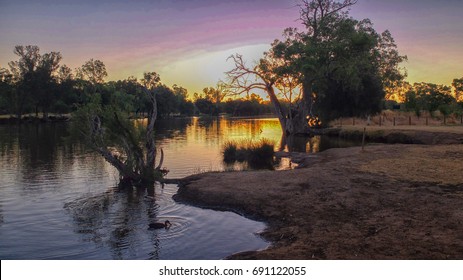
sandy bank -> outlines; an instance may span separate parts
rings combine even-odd
[[[359,147],[328,150],[307,159],[306,168],[286,171],[256,171],[228,173],[206,173],[185,178],[175,199],[205,207],[227,209],[267,222],[269,228],[261,235],[274,243],[269,249],[257,252],[246,252],[234,255],[230,258],[272,259],[463,259],[463,145],[397,145],[369,145],[363,152]]]

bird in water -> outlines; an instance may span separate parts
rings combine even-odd
[[[150,229],[159,229],[163,228],[168,229],[170,228],[172,224],[171,225],[170,221],[167,220],[163,223],[158,222],[152,223],[150,223],[149,226]]]

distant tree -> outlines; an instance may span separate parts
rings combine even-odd
[[[77,86],[80,91],[80,103],[86,103],[91,101],[93,94],[99,93],[101,94],[105,80],[108,75],[105,64],[100,60],[95,60],[93,58],[86,62],[80,67],[76,69]]]
[[[98,84],[103,84],[105,81],[105,79],[108,75],[105,65],[102,61],[98,60],[94,60],[93,58],[83,64],[79,69],[78,67],[77,76],[80,78],[86,80],[95,85]]]
[[[133,76],[129,76],[128,78],[115,82],[114,86],[116,91],[121,95],[127,95],[125,99],[118,98],[119,102],[127,103],[125,104],[126,110],[133,110],[137,116],[140,113],[145,113],[149,112],[150,108],[150,103],[149,98],[146,94],[142,89],[143,87],[140,80],[140,83],[137,78]]]
[[[415,83],[413,87],[416,94],[418,98],[423,105],[422,108],[427,111],[432,115],[436,111],[440,108],[439,107],[443,108],[451,104],[455,100],[451,95],[451,90],[449,86],[440,85],[429,83]]]
[[[180,86],[176,84],[175,83],[172,87],[173,93],[174,91],[175,96],[180,99],[185,100],[188,98],[188,93],[187,89]]]
[[[44,54],[41,58],[40,63],[35,74],[36,92],[34,96],[36,111],[37,112],[40,107],[43,113],[44,118],[47,119],[49,111],[57,100],[59,93],[58,77],[57,76],[60,65],[59,64],[62,58],[61,54],[58,52],[52,52]]]
[[[61,83],[72,80],[74,78],[72,73],[72,69],[67,66],[68,65],[63,64],[58,70],[57,75],[58,82]]]
[[[174,93],[172,89],[165,85],[162,84],[157,86],[153,89],[153,91],[156,95],[158,107],[158,113],[160,118],[166,118],[178,113],[178,100]]]
[[[50,109],[55,101],[58,88],[58,82],[57,73],[62,56],[59,52],[52,52],[41,55],[40,50],[38,46],[15,46],[14,53],[19,56],[19,60],[10,62],[9,64],[11,73],[13,74],[16,89],[12,104],[15,109],[17,117],[20,119],[27,105],[34,107],[37,115],[40,107],[46,119]]]
[[[54,112],[62,114],[72,112],[70,111],[74,110],[79,102],[78,95],[75,87],[76,83],[73,76],[71,68],[66,65],[62,65],[58,70],[57,74],[58,88],[58,93],[57,100],[52,109]]]
[[[263,101],[261,97],[254,93],[250,93],[252,94],[248,97],[241,100],[240,99],[240,103],[241,103],[236,112],[236,114],[243,116],[250,116],[259,115],[262,113],[264,113],[262,109],[263,108],[261,105]]]
[[[175,84],[174,84],[172,88],[174,94],[177,100],[177,103],[178,111],[181,115],[188,116],[192,116],[194,113],[194,104],[189,100],[188,99],[188,93],[187,89],[184,88]]]
[[[221,100],[220,96],[221,94],[219,90],[219,89],[211,87],[207,87],[203,89],[203,94],[204,98],[214,104],[215,104],[215,110],[210,114],[218,116],[217,115],[219,114],[219,105]]]
[[[252,93],[247,97],[237,99],[233,99],[229,98],[223,105],[223,110],[228,114],[235,116],[252,116],[266,114],[272,114],[272,104],[269,102],[265,102],[258,94]],[[285,107],[287,104],[284,104]]]
[[[193,98],[194,104],[199,113],[207,115],[216,115],[216,117],[219,113],[219,103],[216,102],[218,101],[220,102],[220,96],[219,98],[220,93],[218,90],[212,87],[208,87],[203,89],[202,93],[194,93]]]
[[[201,114],[209,115],[213,115],[216,110],[216,107],[214,103],[210,100],[206,98],[202,97],[198,98],[197,98],[194,103],[196,107]]]
[[[203,95],[202,93],[203,98],[208,100],[215,104],[215,109],[212,114],[217,116],[221,113],[220,108],[220,106],[224,99],[228,96],[235,95],[233,91],[230,91],[228,85],[223,82],[218,82],[215,88],[213,87],[207,87],[203,89]]]
[[[9,62],[10,71],[12,75],[15,88],[14,93],[11,99],[11,104],[15,113],[17,118],[21,119],[23,113],[29,108],[31,108],[32,99],[31,94],[36,88],[35,82],[36,80],[34,74],[39,65],[41,56],[39,47],[29,45],[27,46],[15,46],[13,53],[19,56],[19,60]]]
[[[454,79],[452,83],[452,85],[454,89],[455,95],[455,99],[459,102],[463,102],[463,77],[459,79]]]
[[[0,68],[0,114],[12,113],[11,108],[11,102],[14,88],[13,85],[13,78],[11,74],[8,69],[2,68]]]
[[[90,59],[90,60],[86,62],[80,67],[75,70],[75,82],[74,86],[78,102],[76,102],[80,105],[86,104],[91,101],[96,93],[101,93],[102,88],[107,74],[106,68],[103,62],[99,60]]]
[[[404,103],[405,107],[405,110],[410,111],[414,111],[417,116],[420,116],[422,108],[423,105],[418,101],[418,99],[417,94],[412,90],[406,91]]]
[[[148,89],[151,90],[155,88],[159,84],[160,80],[160,76],[155,72],[146,72],[143,74],[143,78],[141,81],[143,86]]]
[[[388,100],[392,100],[397,102],[398,103],[404,103],[406,98],[406,93],[410,91],[412,87],[412,85],[408,82],[401,80],[403,81],[398,81],[396,82],[391,86],[386,89],[386,94],[385,99]]]
[[[20,45],[14,47],[14,54],[20,57],[18,61],[11,61],[9,64],[12,74],[16,80],[24,79],[28,74],[32,73],[36,70],[39,65],[41,56],[40,53],[40,48],[37,46],[27,45],[29,46],[18,46]]]

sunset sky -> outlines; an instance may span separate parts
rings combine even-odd
[[[223,72],[231,68],[231,64],[226,62],[227,57],[235,53],[241,53],[250,62],[258,59],[274,39],[280,38],[285,27],[299,27],[297,0],[236,0],[232,1],[210,0],[160,0],[120,1],[115,0],[83,1],[55,0],[36,1],[30,0],[0,0],[0,67],[8,67],[7,62],[18,59],[13,53],[14,45],[39,45],[41,52],[58,51],[63,55],[63,63],[74,69],[91,58],[102,60],[106,65],[109,75],[108,80],[124,79],[132,75],[140,78],[143,72],[155,71],[161,75],[161,80],[168,85],[178,84],[188,89],[190,93],[199,92],[205,87],[215,85],[219,79],[224,78]],[[436,0],[359,0],[351,10],[351,16],[357,19],[370,18],[379,33],[388,28],[395,39],[401,53],[408,56],[407,68],[410,82],[430,82],[450,85],[453,79],[463,77],[463,0]]]

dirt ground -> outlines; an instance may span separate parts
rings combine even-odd
[[[373,144],[365,147],[364,151],[359,147],[329,150],[306,158],[304,164],[305,168],[283,171],[260,171],[207,173],[186,177],[180,185],[176,200],[203,207],[231,210],[246,216],[266,222],[268,227],[262,236],[273,243],[267,250],[237,253],[229,258],[236,259],[463,259],[463,145],[413,145],[397,144],[391,145]]]

